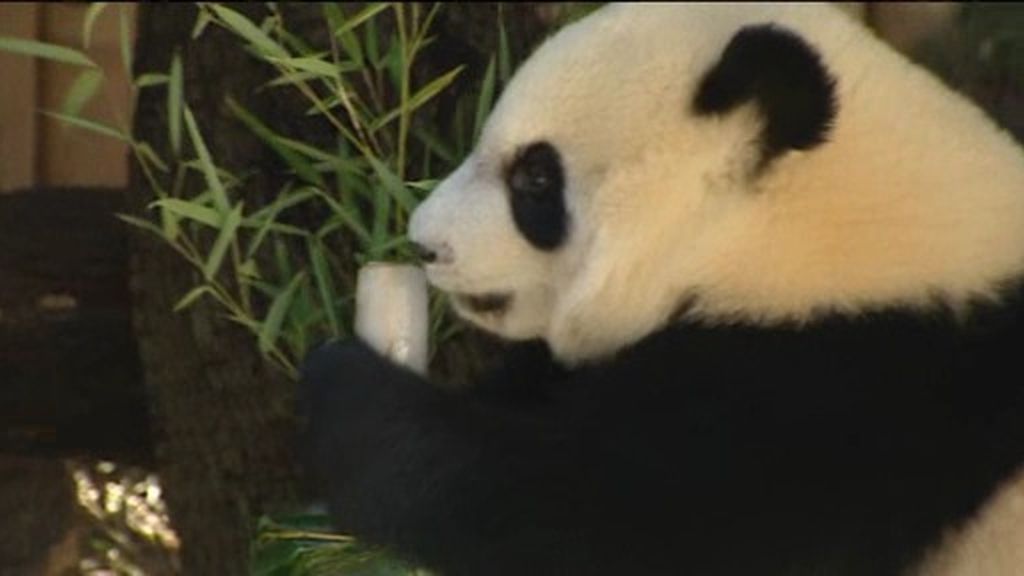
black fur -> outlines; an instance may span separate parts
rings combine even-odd
[[[564,197],[565,177],[559,153],[551,143],[541,141],[530,145],[517,154],[506,171],[506,179],[514,221],[521,233],[532,245],[541,250],[550,251],[562,245],[567,237],[569,220]]]
[[[947,313],[923,317],[892,310],[851,318],[832,317],[802,328],[704,327],[687,323],[663,330],[601,364],[567,371],[552,362],[543,344],[524,344],[513,361],[470,393],[447,393],[382,359],[359,342],[330,346],[312,354],[303,372],[311,420],[306,436],[312,451],[308,461],[329,498],[338,527],[453,576],[643,575],[897,576],[942,535],[942,529],[966,518],[1024,458],[1024,383],[1019,366],[1024,330],[1019,301],[1006,308],[978,308],[971,323],[961,326]]]
[[[834,83],[816,51],[797,35],[771,25],[743,27],[731,40],[718,63],[708,72],[700,84],[693,102],[693,110],[699,115],[726,113],[751,100],[756,102],[765,120],[761,141],[761,168],[789,149],[808,150],[824,142],[837,111],[834,89]]]

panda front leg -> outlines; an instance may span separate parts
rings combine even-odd
[[[304,434],[305,461],[321,492],[327,497],[336,527],[369,543],[386,546],[412,560],[450,576],[492,574],[603,574],[630,554],[611,553],[622,529],[602,513],[602,504],[614,490],[602,480],[617,477],[600,468],[615,465],[593,455],[581,441],[578,426],[560,410],[524,409],[521,403],[496,401],[491,395],[460,395],[439,390],[413,373],[386,360],[359,340],[324,347],[309,356],[303,372],[304,409],[309,419]]]

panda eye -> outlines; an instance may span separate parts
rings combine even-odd
[[[518,196],[523,200],[536,202],[538,201],[553,200],[562,193],[563,179],[561,164],[557,151],[549,144],[545,142],[539,142],[531,145],[519,154],[509,170],[507,178],[508,187],[514,198]]]
[[[549,142],[538,142],[528,146],[517,155],[505,174],[512,214],[516,225],[524,237],[538,249],[549,251],[558,248],[567,237],[569,224],[565,198],[565,177],[559,152]]]

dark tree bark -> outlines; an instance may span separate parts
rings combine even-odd
[[[216,306],[201,301],[184,313],[173,313],[174,304],[197,283],[192,269],[178,255],[151,235],[133,235],[133,293],[136,329],[146,385],[151,395],[157,447],[156,457],[171,518],[182,542],[181,559],[184,574],[246,575],[251,530],[257,518],[275,507],[294,504],[296,480],[290,439],[293,385],[263,362],[251,337],[238,327],[222,319]],[[231,121],[225,110],[225,95],[248,96],[267,76],[227,33],[212,28],[198,41],[189,41],[196,11],[181,5],[145,4],[140,6],[135,74],[167,71],[175,49],[181,49],[188,101],[213,157],[228,170],[260,168],[266,151],[239,123]],[[136,107],[135,137],[154,144],[167,143],[165,94],[144,90]],[[136,168],[133,172],[129,209],[142,216],[154,196]],[[257,176],[247,189],[256,198],[269,194],[266,180]],[[188,195],[200,192],[194,183]]]
[[[293,457],[293,384],[268,367],[259,355],[252,337],[218,317],[215,306],[202,302],[179,314],[171,313],[175,302],[197,282],[192,272],[176,253],[147,236],[135,235],[133,245],[133,295],[137,337],[146,385],[151,397],[157,445],[156,457],[172,519],[183,543],[182,563],[185,574],[246,575],[252,527],[260,514],[297,505],[299,488]],[[180,5],[146,4],[140,6],[135,73],[166,72],[175,49],[181,51],[185,72],[186,98],[215,160],[233,172],[257,172],[246,184],[247,205],[270,198],[280,183],[281,166],[274,155],[228,114],[224,99],[229,94],[279,131],[317,142],[331,142],[332,133],[326,123],[302,115],[308,104],[296,95],[278,91],[255,92],[270,77],[269,70],[244,52],[236,38],[211,26],[198,41],[190,39],[196,12]],[[470,76],[480,77],[487,62],[480,52],[495,46],[497,6],[490,4],[445,9],[439,23],[439,41],[426,57],[425,70],[448,68],[450,61],[471,63]],[[165,96],[160,90],[143,91],[136,111],[135,136],[160,148],[167,142]],[[282,5],[290,30],[317,45],[327,37],[318,5]],[[532,5],[505,7],[511,37],[516,46],[540,37],[544,28]],[[155,196],[135,169],[128,209],[141,216]],[[262,5],[233,5],[235,9],[260,19]],[[201,191],[196,181],[185,192],[190,195]]]
[[[41,459],[0,456],[0,547],[0,576],[20,576],[44,574],[52,547],[56,546],[71,530],[73,521],[74,493],[63,462],[56,459]]]

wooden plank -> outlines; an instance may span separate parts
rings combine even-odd
[[[0,193],[34,185],[36,181],[36,140],[39,121],[36,111],[38,65],[34,59],[0,52]],[[39,3],[0,3],[0,34],[29,39],[38,39]]]
[[[43,3],[41,10],[40,35],[47,41],[84,50],[103,70],[105,77],[102,90],[82,112],[86,117],[122,127],[131,127],[134,99],[130,84],[130,76],[123,66],[120,35],[120,11],[125,9],[130,22],[132,45],[134,41],[136,4],[111,4],[94,23],[91,46],[86,50],[82,45],[82,25],[88,3]],[[120,187],[127,184],[129,159],[127,146],[111,138],[91,133],[45,117],[41,120],[40,141],[40,166],[39,185],[54,186],[101,186]],[[83,69],[59,63],[45,62],[40,65],[39,106],[48,109],[59,109],[69,89]]]

